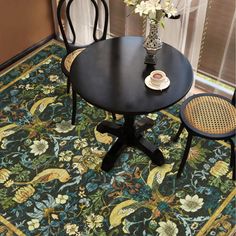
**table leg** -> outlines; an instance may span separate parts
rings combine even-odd
[[[153,163],[159,166],[164,164],[165,161],[162,152],[154,145],[142,137],[141,131],[142,132],[147,129],[150,128],[153,123],[150,119],[142,119],[141,122],[135,122],[135,116],[131,115],[124,115],[124,122],[123,126],[107,121],[103,121],[97,126],[97,130],[102,133],[107,132],[114,135],[118,137],[116,141],[112,146],[105,156],[102,163],[102,170],[109,171],[113,167],[116,160],[124,148],[128,146],[135,147],[139,149],[149,156]]]
[[[107,153],[104,158],[102,164],[101,169],[105,171],[108,171],[113,168],[114,165],[116,160],[122,151],[126,146],[123,141],[122,139],[118,138]]]
[[[163,155],[161,151],[153,144],[142,137],[138,140],[136,146],[147,155],[149,156],[153,163],[159,166],[163,165],[165,162],[164,156]]]
[[[147,117],[143,117],[142,119],[138,120],[136,120],[134,124],[136,128],[136,132],[139,132],[140,133],[150,128],[154,125],[154,121],[151,119]]]
[[[121,136],[123,132],[123,128],[122,125],[120,125],[104,120],[106,121],[102,121],[97,127],[97,131],[101,133],[109,133],[118,137],[120,137]]]

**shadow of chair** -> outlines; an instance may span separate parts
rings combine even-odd
[[[235,96],[235,89],[232,101],[222,96],[206,93],[208,94],[200,94],[194,95],[185,100],[180,109],[180,117],[182,122],[178,131],[176,135],[173,139],[173,141],[177,141],[184,127],[188,132],[187,142],[181,163],[177,174],[177,178],[180,177],[186,162],[190,149],[193,136],[197,136],[209,139],[218,140],[224,140],[230,142],[231,147],[231,151],[230,166],[233,170],[233,174],[232,178],[234,181],[236,176],[235,169],[235,146],[234,142],[232,138],[235,137],[236,127],[236,119]]]
[[[108,7],[105,0],[88,0],[94,8],[93,36],[93,42],[89,44],[85,45],[79,45],[81,46],[76,45],[76,38],[77,34],[74,26],[74,22],[71,16],[71,8],[75,2],[79,0],[60,0],[58,4],[57,11],[57,17],[59,26],[61,33],[66,49],[66,54],[63,58],[61,64],[62,71],[67,78],[67,93],[69,93],[71,84],[69,78],[71,66],[75,58],[81,53],[83,49],[96,42],[106,39],[107,34],[108,20],[108,13],[109,15]],[[72,96],[73,102],[72,119],[72,123],[74,126],[76,115],[76,91],[74,91],[72,85]],[[99,20],[103,21],[103,26],[100,30],[99,25]],[[98,28],[99,28],[100,36],[97,36]],[[103,9],[103,17],[100,16]],[[114,120],[115,118],[115,114],[112,114]]]

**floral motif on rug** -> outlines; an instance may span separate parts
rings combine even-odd
[[[231,179],[233,173],[229,168],[230,148],[227,143],[195,138],[183,173],[181,178],[177,180],[176,176],[186,142],[186,133],[182,134],[178,142],[174,143],[170,140],[177,131],[180,123],[178,118],[179,104],[164,110],[147,116],[156,122],[153,128],[145,131],[145,137],[150,141],[158,145],[166,157],[166,164],[161,167],[155,166],[150,162],[149,158],[140,151],[132,148],[125,149],[118,159],[113,169],[107,173],[100,169],[102,158],[115,140],[114,136],[97,132],[96,127],[103,119],[111,119],[110,114],[87,103],[78,96],[76,126],[71,126],[71,95],[66,93],[66,79],[61,71],[60,62],[65,50],[57,41],[52,41],[8,71],[0,75],[0,199],[0,235],[130,235],[145,236],[158,235],[162,236],[189,235],[228,235],[235,227],[235,197],[236,191],[234,183]],[[122,116],[117,122],[123,123]]]

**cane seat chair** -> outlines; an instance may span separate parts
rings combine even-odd
[[[236,119],[235,96],[235,91],[234,94],[232,101],[231,101],[224,97],[219,95],[209,94],[200,94],[194,95],[185,100],[180,109],[180,117],[182,122],[178,131],[176,135],[173,140],[177,141],[184,127],[188,132],[187,142],[181,163],[177,174],[177,178],[180,177],[187,159],[191,145],[192,137],[197,136],[209,139],[218,140],[222,140],[229,141],[231,146],[231,151],[230,166],[233,170],[233,175],[232,177],[234,181],[236,176],[235,169],[235,146],[234,142],[232,138],[235,136],[236,128]]]
[[[69,73],[70,73],[71,66],[74,60],[85,48],[93,43],[104,40],[106,39],[108,23],[108,8],[107,4],[105,0],[85,0],[93,3],[90,5],[94,7],[94,11],[93,34],[93,42],[89,44],[85,45],[79,45],[81,46],[76,45],[76,36],[77,36],[71,16],[71,8],[73,7],[73,3],[80,0],[60,0],[58,4],[57,11],[57,17],[59,26],[61,33],[66,49],[66,54],[63,58],[61,63],[61,67],[63,72],[67,78],[67,93],[69,93],[70,89]],[[73,124],[75,123],[76,109],[76,93],[72,87],[73,100],[72,123]],[[100,35],[98,38],[97,34],[99,25],[99,20],[104,23],[100,30],[99,28]],[[101,18],[101,15],[102,10],[104,14]],[[115,114],[112,114],[114,120],[115,118]],[[69,31],[71,33],[69,36]]]
[[[89,44],[83,45],[76,45],[76,36],[78,36],[75,30],[73,21],[71,18],[71,7],[73,7],[74,2],[78,2],[80,0],[60,0],[58,4],[57,11],[57,17],[59,26],[61,33],[66,49],[66,54],[63,58],[61,64],[63,73],[68,77],[69,75],[71,65],[76,56],[80,54],[82,50],[91,44],[106,39],[108,23],[108,7],[105,0],[98,0],[100,1],[92,0],[85,0],[92,3],[91,6],[93,6],[95,11],[94,11],[93,36],[93,42]],[[98,20],[102,18],[99,15],[99,11],[101,14],[101,5],[104,9],[103,20],[104,22],[101,35],[100,37],[97,36],[98,26]],[[68,84],[67,91],[69,92],[70,85],[70,81],[68,79]],[[71,33],[69,36],[69,31]]]

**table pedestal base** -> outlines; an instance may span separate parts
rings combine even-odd
[[[113,167],[116,160],[124,148],[128,146],[136,147],[142,151],[149,156],[153,163],[159,166],[164,165],[164,158],[162,152],[154,145],[145,139],[144,138],[141,133],[145,130],[149,128],[154,124],[147,119],[143,122],[134,122],[135,116],[131,116],[125,115],[124,117],[125,121],[123,126],[108,121],[104,121],[100,123],[97,127],[97,131],[104,133],[109,133],[114,135],[118,137],[118,138],[104,157],[101,168],[105,171],[109,171]]]

